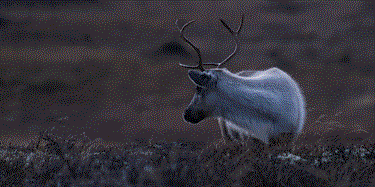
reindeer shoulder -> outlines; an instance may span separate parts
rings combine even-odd
[[[248,77],[252,76],[258,72],[260,71],[248,70],[244,70],[246,71],[243,71],[236,73],[238,76],[244,77]]]

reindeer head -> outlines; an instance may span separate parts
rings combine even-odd
[[[184,25],[181,30],[178,28],[181,34],[181,38],[186,42],[197,52],[199,59],[198,65],[194,66],[191,66],[180,64],[182,67],[192,69],[188,73],[189,78],[196,84],[196,89],[197,91],[188,107],[187,108],[184,113],[184,117],[185,121],[195,124],[214,114],[217,109],[217,103],[220,102],[216,86],[221,74],[220,73],[221,69],[218,68],[236,54],[237,47],[237,43],[235,43],[235,48],[231,55],[230,55],[220,63],[202,63],[201,55],[200,50],[196,47],[184,36],[183,32],[186,27],[190,24],[196,20],[192,20]],[[242,16],[242,20],[240,25],[236,32],[232,31],[228,25],[224,21],[220,19],[221,22],[228,30],[233,36],[237,36],[240,32],[243,24],[244,16]],[[216,66],[218,69],[213,69],[205,70],[203,65],[207,65]],[[201,71],[193,70],[195,69],[199,69]],[[176,23],[177,26],[177,20]]]
[[[217,75],[213,74],[213,72],[209,70],[208,71],[201,72],[194,70],[190,70],[188,74],[190,79],[196,84],[196,89],[197,91],[188,107],[187,108],[184,113],[184,119],[188,122],[195,124],[201,121],[207,117],[211,116],[216,108],[216,104],[218,101],[218,97],[216,89],[217,81]]]

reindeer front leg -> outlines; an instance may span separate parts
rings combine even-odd
[[[234,143],[234,142],[238,143],[245,146],[249,138],[249,136],[247,133],[238,131],[238,130],[231,128],[229,124],[231,123],[227,121],[222,118],[220,118],[218,119],[222,135],[224,141],[227,142]]]
[[[222,136],[222,140],[223,138],[224,142],[228,143],[226,142],[232,142],[232,139],[228,132],[227,126],[224,119],[223,118],[219,118],[218,120]]]

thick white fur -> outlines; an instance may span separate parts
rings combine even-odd
[[[207,70],[201,72],[193,70],[189,72],[189,77],[197,86],[197,92],[190,104],[184,112],[184,117],[185,121],[195,124],[209,117],[213,117],[218,118],[223,137],[228,140],[238,140],[243,141],[249,137],[253,137],[272,147],[276,146],[282,149],[289,147],[289,145],[301,132],[303,128],[305,117],[305,103],[304,98],[298,85],[288,74],[277,68],[273,68],[263,71],[244,71],[234,74],[225,69],[216,68]]]
[[[304,98],[300,90],[298,85],[288,74],[277,68],[273,68],[263,71],[244,71],[234,74],[225,69],[217,69],[205,70],[210,73],[217,76],[217,91],[219,102],[217,102],[216,109],[212,116],[218,118],[220,125],[225,125],[228,130],[228,134],[234,139],[233,131],[238,132],[242,140],[250,136],[258,139],[267,144],[268,144],[271,137],[280,135],[282,133],[292,133],[296,137],[302,132],[305,116],[305,103]],[[221,127],[222,132],[224,137],[223,127]]]
[[[210,69],[203,72],[193,71],[189,71],[189,78],[198,86],[197,92],[184,114],[184,118],[188,122],[195,124],[209,117],[213,117],[218,118],[222,133],[229,139],[241,139],[242,141],[250,137],[258,139],[267,144],[275,144],[281,141],[280,137],[287,137],[285,141],[288,144],[298,136],[302,131],[305,117],[305,103],[304,98],[297,84],[288,74],[277,68],[273,68],[263,71],[243,71],[236,74],[231,73],[226,68],[220,69]]]

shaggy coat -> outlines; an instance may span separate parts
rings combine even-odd
[[[305,118],[305,103],[304,98],[298,85],[287,73],[277,68],[273,68],[263,71],[244,71],[234,74],[224,68],[222,69],[211,69],[201,72],[194,70],[189,71],[189,77],[197,86],[197,92],[189,105],[185,111],[184,118],[187,122],[195,124],[203,120],[208,117],[218,118],[222,134],[228,140],[238,140],[242,142],[246,141],[250,136],[272,146],[277,145],[286,146],[298,136],[302,131]]]

